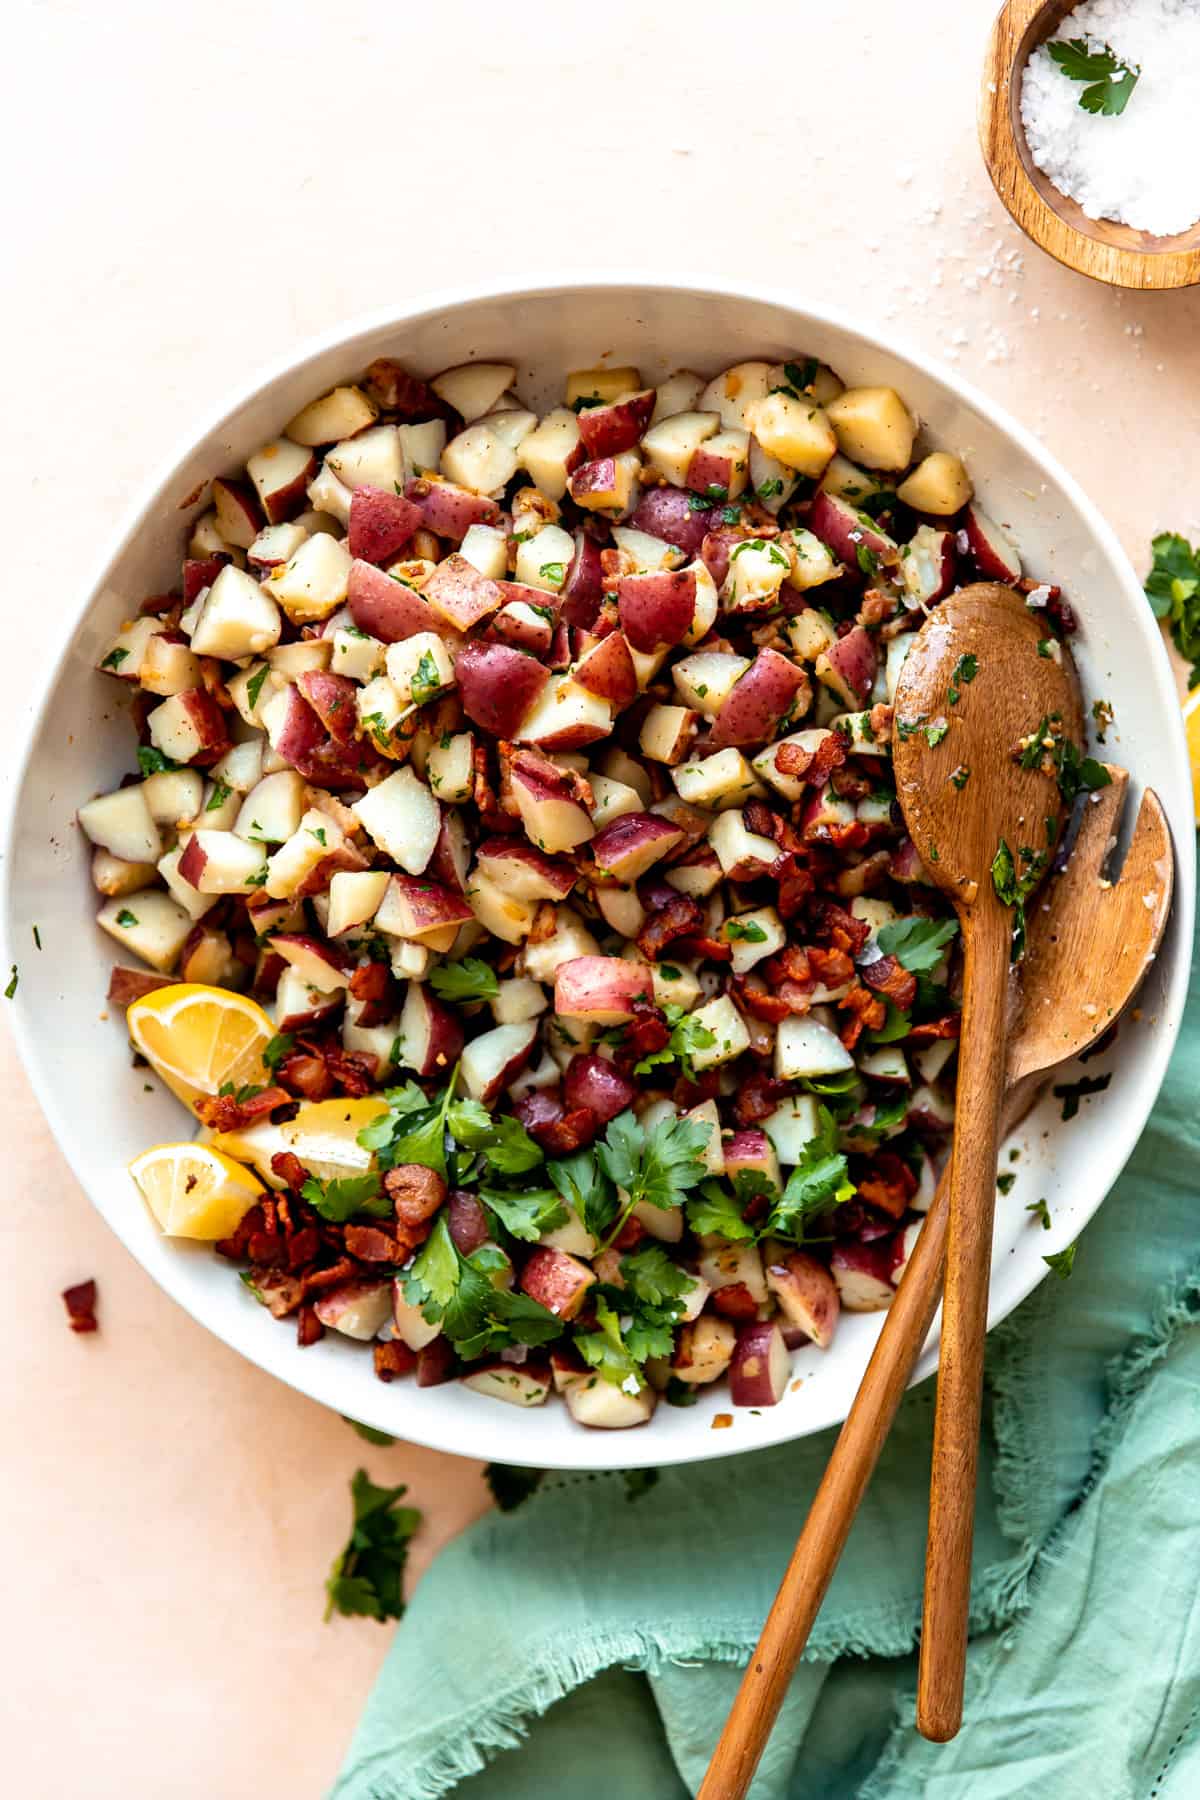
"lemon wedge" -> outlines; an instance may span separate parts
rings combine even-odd
[[[1190,762],[1196,823],[1200,827],[1200,687],[1186,701],[1183,712]]]
[[[128,1030],[136,1048],[175,1095],[191,1108],[197,1099],[217,1094],[225,1083],[267,1085],[271,1077],[261,1058],[275,1028],[258,1003],[230,990],[187,982],[162,988],[134,1002],[127,1011]]]
[[[167,1236],[213,1241],[230,1235],[264,1190],[262,1184],[253,1173],[211,1145],[191,1142],[158,1145],[144,1152],[131,1162],[128,1170],[161,1230]]]

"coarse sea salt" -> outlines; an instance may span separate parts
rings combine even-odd
[[[1200,114],[1200,0],[1087,0],[1061,21],[1055,40],[1086,39],[1093,53],[1107,46],[1122,63],[1140,66],[1140,75],[1124,111],[1118,115],[1089,114],[1080,105],[1081,84],[1067,78],[1042,45],[1030,57],[1022,81],[1021,116],[1032,159],[1062,193],[1077,201],[1087,217],[1111,219],[1160,236],[1183,232],[1200,218],[1200,157],[1196,152],[1196,122]]]

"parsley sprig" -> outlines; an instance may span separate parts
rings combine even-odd
[[[1200,686],[1200,548],[1194,549],[1187,539],[1176,533],[1161,533],[1152,540],[1153,565],[1145,583],[1145,591],[1155,616],[1168,624],[1176,647],[1182,657],[1191,664],[1188,683],[1190,689]]]
[[[467,1360],[519,1344],[534,1346],[545,1344],[562,1333],[563,1323],[546,1308],[524,1294],[494,1285],[486,1268],[479,1263],[483,1250],[464,1258],[450,1236],[447,1216],[443,1211],[405,1278],[405,1296],[410,1304],[418,1306],[427,1322],[438,1323],[458,1354]]]
[[[645,1203],[665,1211],[681,1203],[685,1194],[702,1182],[707,1171],[702,1155],[711,1134],[711,1125],[684,1118],[665,1119],[647,1131],[631,1111],[625,1111],[609,1123],[604,1140],[596,1146],[596,1157],[606,1177],[627,1195],[600,1248],[606,1248],[616,1238],[634,1207]]]
[[[683,1006],[672,1002],[667,1002],[662,1009],[671,1033],[668,1043],[660,1050],[649,1053],[636,1064],[634,1073],[638,1075],[647,1073],[656,1066],[678,1062],[685,1073],[694,1076],[693,1057],[697,1050],[711,1048],[716,1042],[715,1034]]]
[[[439,997],[449,1002],[459,1004],[496,998],[498,994],[498,979],[494,970],[482,960],[468,957],[459,962],[436,966],[430,974],[430,984]]]
[[[372,1484],[363,1468],[358,1470],[351,1481],[353,1520],[349,1541],[333,1563],[327,1582],[326,1621],[336,1612],[382,1620],[402,1617],[404,1612],[403,1583],[409,1543],[423,1519],[419,1510],[398,1505],[408,1489],[403,1485],[385,1489]]]
[[[1051,58],[1069,80],[1085,84],[1077,102],[1084,111],[1105,116],[1118,116],[1124,112],[1141,73],[1140,65],[1125,62],[1105,43],[1098,51],[1091,47],[1096,40],[1081,37],[1068,40],[1052,40],[1046,47]]]

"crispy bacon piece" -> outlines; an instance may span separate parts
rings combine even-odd
[[[777,870],[778,891],[777,908],[782,919],[790,920],[802,913],[814,887],[813,873],[793,856],[787,857],[787,866]]]
[[[895,614],[898,602],[895,596],[874,588],[869,588],[864,593],[858,615],[858,623],[867,628],[878,627]]]
[[[714,939],[706,935],[690,934],[675,941],[675,953],[684,961],[705,960],[720,963],[729,963],[732,959],[732,946],[725,942]]]
[[[390,1382],[409,1373],[416,1367],[417,1354],[399,1339],[394,1339],[388,1342],[376,1342],[373,1347],[374,1366],[375,1374],[381,1381]]]
[[[569,1155],[591,1143],[597,1134],[600,1122],[595,1112],[589,1106],[580,1106],[561,1113],[559,1118],[545,1125],[535,1134],[542,1145],[551,1153],[557,1155]]]
[[[917,1181],[907,1163],[895,1152],[881,1151],[872,1157],[864,1172],[856,1177],[858,1190],[861,1197],[898,1220],[907,1209],[909,1201],[917,1188]]]
[[[872,706],[869,713],[869,722],[876,741],[885,743],[890,739],[893,727],[894,709],[891,705],[881,702]]]
[[[548,941],[557,934],[557,909],[553,902],[543,900],[538,903],[533,922],[527,941],[531,944],[537,944]]]
[[[667,946],[682,936],[701,932],[703,924],[703,914],[694,900],[672,890],[670,899],[652,915],[637,938],[638,947],[646,958],[653,962],[659,960]]]
[[[344,1239],[347,1251],[359,1260],[367,1262],[394,1262],[402,1260],[400,1245],[392,1233],[381,1227],[348,1223],[345,1228]]]
[[[290,1095],[304,1100],[317,1101],[329,1098],[333,1091],[333,1077],[322,1054],[298,1048],[282,1059],[276,1068],[276,1081]]]
[[[850,1016],[843,1022],[840,1034],[843,1045],[851,1051],[856,1046],[864,1030],[879,1030],[886,1020],[886,1007],[884,1001],[876,997],[860,983],[856,983],[838,1003],[839,1008],[848,1012]]]
[[[91,1333],[98,1331],[98,1323],[95,1312],[97,1297],[97,1285],[94,1279],[89,1278],[62,1291],[62,1298],[67,1312],[70,1329],[77,1333]]]
[[[412,422],[443,417],[458,430],[457,415],[424,380],[412,375],[395,359],[380,356],[369,365],[364,375],[364,386],[378,405],[405,421]]]
[[[923,1022],[914,1026],[908,1036],[907,1042],[926,1042],[941,1039],[959,1037],[961,1028],[961,1013],[952,1012],[936,1020]]]
[[[713,1293],[711,1303],[714,1311],[727,1318],[740,1321],[754,1321],[758,1315],[758,1305],[745,1283],[735,1283],[718,1289]]]
[[[363,1052],[346,1052],[334,1043],[324,1047],[323,1053],[328,1072],[335,1085],[348,1097],[363,1097],[375,1090],[376,1058]]]
[[[762,800],[752,799],[746,803],[742,810],[744,823],[748,830],[773,840],[775,836],[776,815]]]
[[[297,1342],[300,1348],[307,1347],[321,1339],[325,1334],[325,1328],[316,1314],[315,1305],[310,1303],[302,1303],[297,1313]]]
[[[308,1171],[295,1153],[290,1151],[273,1153],[271,1160],[272,1172],[285,1182],[289,1189],[299,1192],[308,1178]]]
[[[831,899],[822,897],[811,907],[810,916],[813,937],[818,941],[847,951],[852,957],[857,955],[871,934],[868,922],[858,919]]]
[[[202,1097],[195,1102],[195,1110],[202,1122],[211,1129],[219,1131],[232,1131],[244,1129],[271,1112],[278,1106],[291,1104],[294,1097],[281,1086],[271,1086],[244,1100],[239,1100],[233,1094]]]
[[[393,1201],[397,1220],[410,1229],[425,1225],[439,1209],[446,1197],[446,1182],[437,1171],[418,1164],[405,1164],[387,1170],[383,1177],[384,1190]]]
[[[781,774],[798,778],[806,776],[814,760],[814,752],[795,742],[785,741],[778,746],[774,759],[776,768]]]
[[[918,986],[916,976],[905,969],[894,955],[885,955],[859,969],[859,976],[863,983],[874,992],[883,996],[902,1012],[909,1011],[915,1000]]]
[[[618,1063],[627,1066],[665,1047],[669,1041],[670,1031],[663,1014],[649,1001],[639,996],[632,1001],[633,1019],[625,1029],[618,1051]]]
[[[734,1115],[739,1127],[748,1128],[759,1124],[773,1112],[787,1091],[787,1084],[757,1070],[740,1083],[733,1104]]]
[[[814,753],[806,778],[810,785],[819,785],[829,778],[834,769],[841,767],[845,762],[849,753],[848,741],[841,732],[831,731],[821,742]]]
[[[840,986],[854,976],[855,966],[852,958],[844,948],[814,946],[806,952],[809,968],[818,981],[831,988]]]
[[[672,1102],[677,1110],[689,1110],[718,1095],[720,1090],[720,1078],[718,1069],[712,1068],[700,1072],[694,1080],[684,1076],[677,1077],[672,1093]]]
[[[732,975],[731,984],[740,1011],[767,1024],[779,1024],[794,1009],[780,993],[768,991],[761,978],[750,975]]]
[[[868,777],[848,768],[843,768],[834,771],[830,779],[830,784],[835,794],[840,798],[857,801],[866,797],[872,791],[873,781]]]

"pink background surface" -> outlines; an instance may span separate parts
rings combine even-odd
[[[395,304],[426,287],[615,261],[661,274],[706,267],[835,305],[942,356],[1015,411],[1065,460],[1116,526],[1140,572],[1155,529],[1199,530],[1200,296],[1121,296],[1064,271],[1022,240],[994,198],[975,145],[974,101],[991,0],[927,7],[928,36],[890,0],[738,18],[710,0],[643,10],[615,0],[604,16],[529,0],[513,23],[477,2],[414,12],[372,0],[351,13],[306,0],[178,9],[132,0],[103,9],[17,0],[6,35],[15,82],[0,136],[18,191],[6,195],[7,428],[0,450],[6,508],[6,667],[14,683],[56,654],[102,542],[188,424],[260,365],[354,313]],[[487,1502],[478,1464],[407,1446],[372,1450],[336,1418],[245,1364],[165,1300],[95,1217],[47,1133],[6,1035],[0,1037],[4,1419],[0,1507],[7,1634],[0,1702],[8,1791],[72,1798],[316,1796],[326,1791],[390,1635],[367,1621],[321,1622],[323,1576],[348,1524],[348,1477],[361,1461],[377,1480],[407,1481],[427,1520],[414,1552],[415,1572]],[[91,1274],[100,1282],[101,1334],[80,1339],[68,1332],[58,1290]],[[0,752],[12,768],[21,731],[0,718]]]

